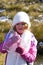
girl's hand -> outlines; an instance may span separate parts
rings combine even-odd
[[[21,47],[17,47],[16,50],[17,53],[22,54],[24,51],[25,50]]]

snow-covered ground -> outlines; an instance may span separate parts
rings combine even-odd
[[[0,13],[4,12],[6,10],[4,9],[0,9]]]
[[[12,22],[11,19],[7,19],[9,18],[5,16],[1,16],[0,18],[0,22]]]

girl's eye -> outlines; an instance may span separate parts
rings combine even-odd
[[[17,25],[19,25],[18,23]]]
[[[25,25],[25,23],[22,23],[22,25]]]

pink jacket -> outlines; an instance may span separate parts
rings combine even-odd
[[[30,44],[31,42],[30,48],[28,52],[25,52],[25,48],[23,48],[23,47],[19,45],[20,41],[20,34],[19,36],[16,32],[15,34],[12,38],[13,42],[12,40],[12,42],[10,41],[8,41],[8,45],[7,42],[6,42],[5,46],[5,50],[3,50],[3,46],[4,44],[3,42],[0,46],[0,52],[4,53],[8,53],[8,51],[7,50],[9,50],[10,46],[11,48],[14,46],[11,46],[15,44],[13,43],[17,43],[18,45],[18,46],[15,50],[15,52],[19,53],[20,55],[25,61],[30,62],[34,62],[36,58],[37,52],[37,43],[35,38],[33,34],[31,35],[31,39]],[[8,49],[6,47],[6,43],[8,47]],[[10,40],[11,40],[11,38],[9,39]],[[16,40],[15,38],[16,36]],[[15,48],[13,48],[13,49],[14,49]]]

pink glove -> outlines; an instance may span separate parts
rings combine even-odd
[[[17,51],[20,55],[21,54],[24,52],[24,49],[21,47],[17,47],[16,49],[16,53]]]

